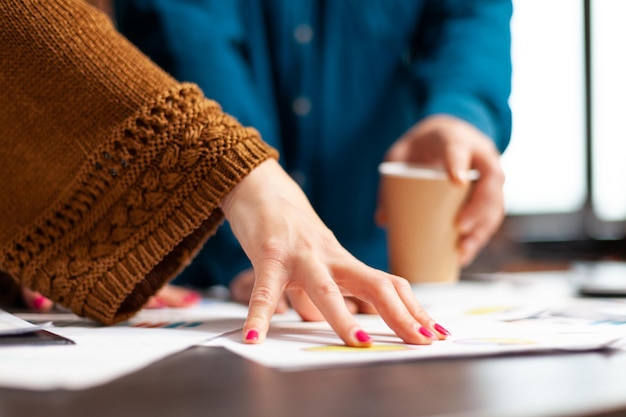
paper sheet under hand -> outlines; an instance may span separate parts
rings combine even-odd
[[[51,314],[19,314],[22,318],[33,323],[53,322],[56,327],[50,330],[74,340],[75,346],[59,346],[3,348],[0,354],[0,386],[42,390],[59,388],[82,389],[105,383],[132,372],[193,345],[223,346],[246,358],[276,369],[293,370],[446,357],[500,355],[517,353],[547,351],[591,350],[624,346],[622,337],[626,329],[626,307],[618,302],[592,303],[572,299],[567,285],[561,285],[561,277],[543,276],[536,288],[534,276],[528,282],[519,275],[502,281],[485,283],[462,283],[452,286],[423,286],[414,288],[417,298],[430,314],[454,334],[448,340],[428,346],[405,345],[378,316],[356,316],[374,340],[374,347],[365,349],[347,348],[326,323],[305,323],[292,311],[274,316],[268,339],[262,345],[247,345],[242,343],[241,329],[247,314],[247,307],[209,298],[193,308],[144,310],[132,319],[117,326],[103,327],[69,313]],[[597,312],[604,313],[603,320],[598,320]],[[623,315],[624,321],[615,321]]]
[[[437,358],[494,356],[517,353],[560,351],[587,351],[605,348],[623,338],[624,330],[617,331],[613,328],[582,325],[541,324],[488,322],[483,320],[467,320],[459,319],[446,321],[446,326],[453,332],[453,336],[444,341],[437,341],[430,345],[405,345],[386,325],[378,316],[358,316],[358,320],[375,342],[370,348],[353,348],[345,346],[326,323],[307,323],[299,321],[282,321],[272,324],[266,341],[258,345],[242,344],[240,335],[228,335],[205,344],[211,346],[222,346],[241,356],[265,366],[285,371],[292,371],[383,362],[394,362]]]
[[[609,348],[625,348],[626,322],[598,320],[598,313],[610,311],[613,317],[619,304],[609,301],[601,303],[573,298],[568,275],[560,272],[534,274],[516,274],[496,282],[462,282],[452,285],[414,285],[414,291],[421,304],[435,320],[452,332],[452,337],[427,346],[405,345],[378,316],[366,315],[356,317],[375,342],[371,348],[347,348],[327,323],[304,323],[295,315],[275,315],[266,341],[259,345],[248,345],[241,342],[241,336],[235,334],[218,338],[205,344],[223,346],[235,353],[265,366],[287,371],[376,363],[452,357],[472,357],[559,351],[588,351]]]

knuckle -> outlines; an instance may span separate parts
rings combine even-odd
[[[401,292],[412,291],[411,285],[408,280],[404,279],[405,278],[394,277],[394,285],[398,292]]]
[[[376,280],[374,284],[367,286],[366,292],[368,299],[373,300],[378,298],[382,294],[387,294],[391,292],[395,292],[404,285],[409,283],[406,279],[399,277],[393,277],[377,280]]]
[[[331,297],[342,296],[341,292],[339,288],[334,281],[330,280],[326,280],[316,286],[315,291],[317,295],[323,298],[327,297]]]
[[[272,305],[273,297],[271,289],[267,287],[263,286],[259,286],[255,288],[250,298],[250,303],[253,304],[264,307]]]
[[[264,241],[259,245],[259,249],[261,254],[261,259],[281,261],[287,257],[287,252],[284,247],[281,240],[277,239],[269,239]]]

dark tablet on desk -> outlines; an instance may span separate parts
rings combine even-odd
[[[605,283],[590,282],[581,284],[578,289],[579,295],[589,297],[626,297],[626,284],[620,283],[615,283],[614,285],[610,285]]]
[[[45,345],[70,344],[75,344],[72,340],[63,337],[45,330],[39,330],[16,334],[12,334],[0,335],[0,347],[15,346],[22,345],[26,346]]]
[[[626,297],[626,263],[618,262],[600,262],[596,264],[591,264],[585,267],[583,276],[578,286],[578,291],[581,296],[596,297]]]

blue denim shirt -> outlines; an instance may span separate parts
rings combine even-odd
[[[207,96],[216,100],[242,123],[257,128],[265,140],[280,151],[282,165],[299,182],[322,219],[351,253],[373,267],[388,268],[384,231],[374,224],[378,182],[377,167],[387,149],[410,127],[428,115],[444,113],[469,121],[493,139],[500,152],[507,146],[512,126],[508,99],[511,85],[510,26],[512,6],[509,0],[120,0],[115,3],[118,29],[177,80],[197,83]],[[193,285],[226,284],[239,272],[250,265],[226,224],[218,232],[179,279]]]

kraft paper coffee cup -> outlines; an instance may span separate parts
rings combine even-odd
[[[467,182],[463,185],[452,183],[443,169],[397,162],[385,162],[378,167],[381,175],[382,202],[386,217],[386,222],[390,272],[404,278],[413,283],[452,283],[459,279],[461,267],[458,246],[459,234],[456,225],[457,216],[468,194],[471,182],[479,176],[476,171],[467,171]]]

